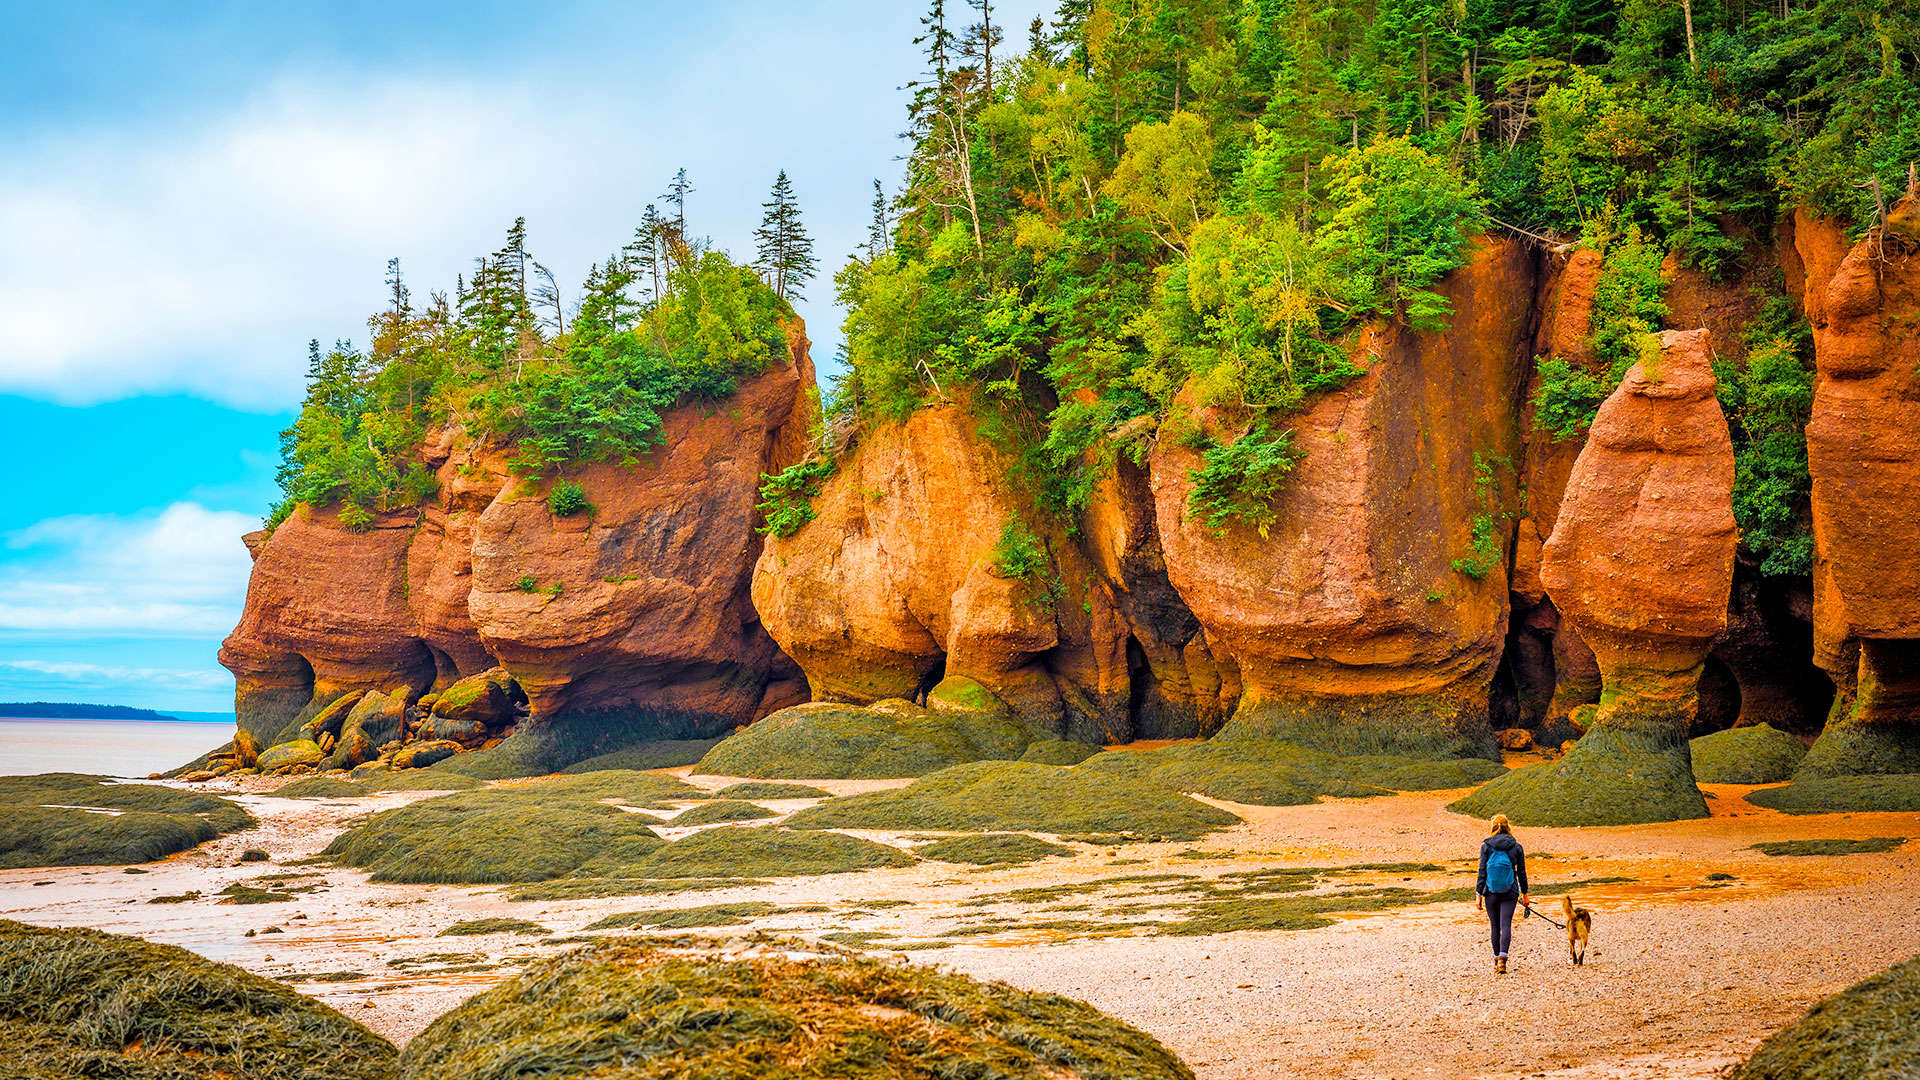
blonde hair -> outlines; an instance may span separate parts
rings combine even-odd
[[[1511,834],[1510,823],[1506,815],[1502,814],[1495,814],[1490,821],[1492,834],[1498,834],[1502,833]]]

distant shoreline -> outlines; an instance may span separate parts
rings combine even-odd
[[[0,721],[24,722],[79,723],[149,723],[231,725],[234,721],[233,717],[207,713],[196,713],[185,715],[155,713],[149,716],[124,717],[120,716],[54,716],[46,715],[22,716],[0,710]]]
[[[137,707],[74,702],[0,702],[0,718],[15,720],[105,720],[116,721],[233,723],[235,718],[232,712],[196,710],[174,710],[169,712]]]

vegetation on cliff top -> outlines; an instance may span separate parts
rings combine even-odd
[[[237,804],[219,797],[149,784],[115,782],[103,777],[69,773],[54,773],[0,778],[0,869],[43,866],[131,864],[152,861],[255,824],[254,818]]]
[[[509,445],[515,472],[536,479],[591,461],[628,462],[642,458],[660,442],[661,415],[686,400],[723,400],[745,378],[785,358],[789,301],[814,273],[811,247],[784,171],[777,180],[754,267],[739,265],[690,231],[684,211],[693,187],[682,170],[665,197],[667,212],[650,205],[633,239],[588,270],[579,300],[569,305],[555,277],[530,251],[524,219],[514,221],[501,248],[476,260],[472,275],[459,277],[452,295],[436,292],[418,306],[394,259],[388,269],[389,304],[368,321],[370,340],[365,351],[341,340],[328,349],[309,343],[307,394],[295,424],[282,434],[281,501],[267,518],[271,528],[297,507],[340,505],[340,520],[351,529],[370,526],[376,513],[411,506],[433,494],[439,484],[420,452],[427,431],[457,417],[471,434]],[[559,516],[588,509],[578,489],[560,480],[548,499]]]
[[[114,1077],[123,1080],[200,1080],[244,1076],[252,1080],[301,1080],[322,1075],[339,1080],[390,1080],[398,1053],[390,1043],[331,1009],[287,987],[229,965],[211,962],[180,948],[91,930],[42,928],[0,920],[0,1017],[10,1074],[29,1078]]]
[[[1193,1073],[1150,1037],[1077,1001],[914,967],[843,957],[793,959],[781,953],[732,959],[670,954],[640,941],[614,940],[537,963],[523,975],[471,999],[434,1022],[408,1045],[399,1069],[401,1080],[472,1080],[498,1076],[535,1057],[568,1076],[614,1069],[624,1076],[831,1076],[848,1080],[901,1080],[937,1076],[1159,1080],[1191,1080]],[[627,1004],[613,1013],[606,1008],[608,1000]]]
[[[1327,7],[1294,0],[1075,0],[1014,46],[992,24],[957,25],[940,2],[923,18],[926,69],[910,103],[908,177],[896,200],[879,200],[868,250],[838,274],[850,366],[834,406],[869,417],[900,417],[925,400],[959,400],[1015,421],[1028,479],[1047,505],[1072,515],[1089,494],[1092,476],[1118,453],[1139,454],[1183,385],[1223,412],[1214,443],[1227,448],[1258,427],[1276,446],[1293,408],[1359,373],[1349,332],[1367,318],[1395,315],[1418,330],[1438,329],[1449,313],[1431,285],[1468,256],[1467,237],[1485,227],[1581,241],[1605,251],[1618,297],[1603,300],[1595,346],[1609,368],[1660,324],[1659,264],[1668,251],[1715,279],[1740,270],[1752,238],[1796,205],[1866,226],[1878,212],[1872,181],[1893,192],[1920,151],[1920,37],[1864,0],[1819,0],[1802,5],[1602,3],[1585,0],[1447,5],[1427,0]],[[1216,524],[1259,526],[1256,504],[1276,487],[1285,455],[1248,453],[1248,470],[1218,460],[1191,512]],[[1561,379],[1571,408],[1547,421],[1571,432],[1619,376],[1566,368]],[[1765,419],[1742,444],[1755,447],[1748,488],[1766,502],[1782,454]],[[1772,509],[1751,506],[1741,522],[1763,560],[1774,556]],[[1649,267],[1657,288],[1637,288]]]

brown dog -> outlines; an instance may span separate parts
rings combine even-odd
[[[1570,895],[1563,895],[1563,909],[1565,913],[1570,955],[1575,966],[1583,964],[1590,935],[1592,920],[1591,913],[1585,908],[1575,907]]]

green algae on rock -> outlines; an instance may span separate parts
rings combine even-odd
[[[1690,740],[1690,754],[1693,772],[1697,781],[1707,783],[1744,784],[1771,784],[1789,780],[1807,753],[1806,744],[1766,723],[1734,728]]]
[[[795,959],[780,955],[731,958],[680,955],[617,939],[534,964],[521,976],[471,999],[434,1022],[408,1046],[399,1068],[400,1080],[479,1080],[512,1074],[521,1063],[538,1059],[549,1075],[614,1075],[639,1080],[696,1076],[722,1080],[793,1080],[826,1076],[841,1080],[923,1080],[930,1077],[990,1077],[1012,1080],[1193,1080],[1191,1071],[1153,1038],[1076,1001],[921,968],[850,957]]]
[[[1049,857],[1075,855],[1075,849],[1051,843],[1020,833],[991,833],[954,837],[938,840],[915,849],[915,854],[921,858],[947,862],[980,865],[1000,865],[1026,863]]]
[[[397,1054],[392,1044],[326,1006],[280,984],[229,965],[212,962],[180,948],[92,930],[44,928],[0,920],[0,1041],[4,1041],[8,1074],[28,1080],[65,1080],[85,1076],[138,1080],[314,1080],[392,1080]]]
[[[1676,746],[1666,733],[1610,727],[1590,730],[1565,757],[1514,770],[1450,804],[1449,809],[1484,819],[1503,812],[1516,825],[1545,826],[1589,826],[1634,824],[1708,817],[1705,800],[1695,783],[1684,740]]]
[[[113,865],[148,862],[189,849],[218,836],[254,826],[256,820],[240,806],[224,798],[152,784],[114,782],[104,777],[70,773],[0,777],[0,857],[0,869],[46,866]]]
[[[1801,1019],[1770,1036],[1732,1076],[1730,1080],[1909,1080],[1920,1073],[1920,957],[1881,972],[1814,1004]]]
[[[667,824],[675,827],[690,826],[764,819],[777,816],[775,812],[745,801],[725,799],[694,806],[673,817]]]
[[[1789,784],[1750,793],[1746,800],[1756,805],[1791,814],[1867,812],[1920,812],[1920,773],[1906,774],[1874,774],[1801,778]]]
[[[900,849],[841,833],[820,831],[799,832],[777,827],[742,827],[705,830],[669,844],[628,867],[632,876],[652,878],[716,878],[735,877],[768,878],[849,872],[871,868],[908,866],[917,860]]]
[[[1017,759],[1033,740],[1028,729],[1003,711],[933,711],[898,700],[886,700],[869,707],[822,703],[794,706],[760,720],[719,743],[697,765],[700,774],[768,779],[862,779],[916,777],[964,762]]]

